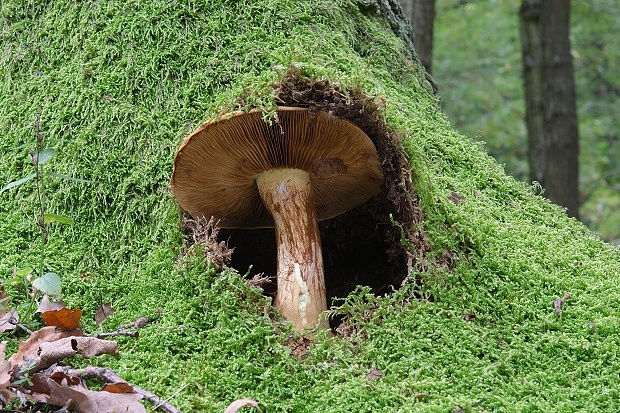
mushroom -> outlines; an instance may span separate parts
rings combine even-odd
[[[369,137],[353,123],[321,111],[313,113],[303,108],[279,107],[275,121],[271,124],[265,123],[261,111],[240,112],[224,115],[220,120],[205,123],[184,140],[176,155],[171,183],[173,192],[181,207],[197,219],[214,217],[222,228],[248,228],[275,227],[277,247],[277,291],[274,303],[284,318],[292,322],[296,330],[317,326],[328,327],[328,321],[320,314],[327,309],[321,241],[317,222],[337,216],[367,201],[378,193],[382,180],[376,149]]]

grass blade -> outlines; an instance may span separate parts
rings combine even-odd
[[[12,188],[22,184],[36,177],[36,173],[27,176],[18,180],[11,182],[1,189],[0,190],[0,194]]]
[[[84,183],[94,183],[94,181],[77,178],[72,177],[62,174],[57,173],[50,171],[46,172],[52,176],[71,181],[79,182]]]
[[[44,223],[47,224],[54,222],[58,222],[63,224],[72,225],[75,223],[72,219],[59,215],[55,214],[44,214]]]

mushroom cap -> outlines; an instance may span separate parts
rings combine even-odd
[[[171,184],[173,192],[181,207],[197,219],[214,217],[222,228],[250,228],[273,227],[273,219],[262,201],[254,178],[262,172],[274,169],[301,169],[309,173],[314,196],[317,218],[321,220],[332,218],[363,203],[378,193],[383,179],[375,146],[364,132],[352,123],[324,112],[312,113],[306,108],[278,107],[277,119],[270,125],[265,122],[261,111],[239,112],[225,115],[218,120],[205,123],[184,140],[175,158]]]

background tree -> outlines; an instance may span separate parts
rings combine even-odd
[[[440,86],[442,105],[456,129],[470,137],[484,143],[489,153],[500,162],[508,173],[523,181],[530,181],[528,157],[528,135],[525,123],[525,106],[519,19],[520,2],[499,2],[495,0],[481,0],[466,2],[458,0],[438,0],[436,6],[433,77]],[[620,119],[617,110],[620,93],[620,50],[616,46],[620,33],[620,11],[616,6],[616,0],[586,0],[571,3],[570,28],[571,53],[573,58],[575,87],[578,91],[577,107],[579,127],[579,188],[580,194],[579,219],[610,242],[620,243]]]
[[[540,183],[545,190],[546,196],[554,202],[567,208],[568,215],[577,217],[579,208],[578,167],[579,140],[573,67],[570,47],[569,32],[570,0],[523,0],[520,12],[520,23],[523,57],[523,65],[526,105],[526,121],[529,139],[530,178]]]
[[[405,13],[409,20],[413,30],[414,36],[414,45],[419,58],[428,73],[431,73],[432,65],[433,36],[435,13],[435,0],[401,0],[401,4]]]

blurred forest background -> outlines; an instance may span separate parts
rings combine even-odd
[[[434,6],[434,27],[432,57],[432,75],[438,85],[443,107],[453,126],[463,134],[476,140],[485,142],[488,152],[504,165],[507,173],[522,181],[529,182],[528,137],[525,119],[525,100],[519,20],[521,1],[507,0],[436,0]],[[580,144],[579,159],[579,176],[580,220],[607,241],[620,244],[620,46],[620,9],[616,0],[580,0],[571,2],[570,15],[570,38],[577,98],[577,109]],[[405,12],[412,20],[413,8],[429,1],[400,0]]]

